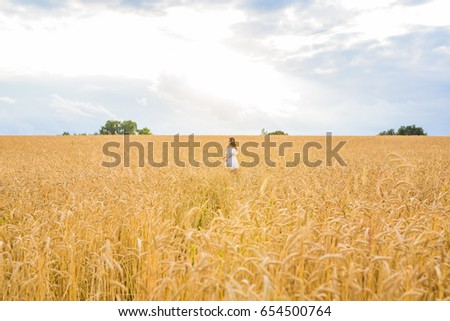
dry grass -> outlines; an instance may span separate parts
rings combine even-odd
[[[107,159],[102,153],[102,146],[110,137],[0,137],[0,300],[450,300],[450,230],[449,223],[450,137],[348,137],[349,143],[341,150],[348,167],[269,167],[241,168],[236,176],[222,168],[136,167],[103,168],[100,163]],[[311,137],[288,137],[299,147]],[[153,136],[156,145],[173,138]],[[261,141],[261,137],[237,137],[239,141],[250,140]],[[227,137],[209,137],[224,144]],[[199,137],[205,143],[208,137]]]

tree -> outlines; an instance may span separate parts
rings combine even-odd
[[[146,127],[145,127],[141,129],[138,129],[137,131],[139,135],[151,135],[152,135],[152,134],[151,130]]]
[[[394,129],[390,129],[386,131],[384,131],[379,133],[379,135],[396,135],[396,133]]]
[[[261,131],[261,135],[289,135],[286,132],[279,130],[274,131],[270,132],[269,132],[263,128]]]
[[[122,122],[120,126],[120,134],[126,134],[135,135],[137,131],[137,123],[133,121],[129,120],[126,120]]]
[[[144,135],[152,135],[151,131],[147,127],[141,128],[143,129],[138,129],[137,123],[131,120],[118,121],[116,120],[108,120],[101,128],[97,134],[104,135],[117,135],[128,134],[133,135],[137,134]]]
[[[71,135],[70,134],[70,133],[66,131],[64,131],[62,135],[65,136]]]
[[[113,120],[109,120],[105,123],[104,127],[103,125],[99,131],[99,134],[104,135],[115,135],[123,133],[122,129],[122,123],[119,121]]]
[[[396,132],[394,129],[390,129],[386,131],[380,132],[379,135],[427,135],[421,127],[416,127],[416,125],[410,125],[406,126],[401,126]]]
[[[411,125],[407,126],[402,126],[398,129],[397,134],[398,135],[426,135],[428,134],[424,132],[423,128],[419,127],[416,127],[416,125]]]
[[[279,130],[278,130],[271,132],[267,133],[267,135],[289,135],[283,131]]]

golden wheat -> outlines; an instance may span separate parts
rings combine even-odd
[[[450,300],[450,230],[449,223],[450,137],[339,137],[348,141],[341,154],[349,166],[292,167],[280,166],[282,161],[291,159],[292,153],[280,157],[273,151],[278,167],[240,168],[236,175],[228,173],[225,168],[191,167],[138,167],[134,156],[131,167],[104,168],[100,164],[108,158],[101,153],[103,144],[112,139],[122,142],[120,137],[95,136],[63,137],[0,137],[0,299],[6,300]],[[324,143],[324,137],[273,137],[279,142],[287,140],[294,141],[294,148],[299,148],[310,139]],[[170,136],[133,137],[141,142],[153,141],[157,149]],[[227,137],[196,137],[202,144],[209,140],[227,143]],[[316,150],[310,159],[324,159],[323,150]],[[261,141],[261,137],[237,137],[238,141]],[[200,159],[200,149],[195,156]]]

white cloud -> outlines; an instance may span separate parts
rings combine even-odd
[[[202,11],[187,7],[168,8],[166,15],[150,17],[133,12],[108,9],[97,11],[90,7],[84,7],[85,14],[79,16],[76,12],[66,16],[51,16],[35,19],[22,20],[0,12],[0,38],[4,44],[9,44],[1,49],[0,69],[13,70],[19,73],[33,74],[46,73],[68,76],[93,75],[120,76],[130,78],[138,78],[151,79],[163,71],[176,69],[187,64],[193,64],[201,69],[199,62],[209,54],[207,49],[218,44],[226,37],[230,36],[230,26],[245,18],[238,10],[220,10],[214,9]],[[217,52],[217,59],[227,63],[226,56]]]
[[[9,105],[14,104],[16,103],[16,100],[12,98],[8,97],[0,97],[0,103],[11,104]]]
[[[85,118],[91,118],[95,119],[98,118],[117,119],[117,116],[112,113],[106,108],[104,106],[87,102],[83,102],[66,99],[58,95],[55,94],[50,97],[52,98],[51,105],[55,110],[58,116],[67,120]]]
[[[361,34],[364,39],[374,39],[383,40],[389,37],[408,33],[412,26],[428,26],[433,27],[446,26],[450,26],[450,20],[447,13],[450,9],[450,3],[447,1],[438,0],[433,2],[425,3],[421,5],[413,6],[407,6],[395,5],[391,7],[381,7],[361,12],[353,21],[353,26],[349,28],[349,31]]]
[[[341,5],[345,8],[351,10],[373,10],[375,9],[388,7],[392,5],[398,1],[399,0],[382,0],[372,1],[350,0],[340,0],[338,1],[333,1],[336,3]]]
[[[231,120],[239,114],[245,115],[248,110],[254,110],[272,116],[288,117],[309,95],[310,84],[306,81],[301,79],[293,79],[282,74],[270,66],[250,62],[244,63],[237,61],[234,65],[224,66],[206,61],[204,69],[188,71],[176,74],[164,73],[148,87],[153,93],[175,104],[196,112],[208,112],[212,118],[223,117]]]
[[[43,100],[40,96],[56,92],[61,95],[52,95],[51,111],[66,119],[96,119],[115,118],[114,112],[121,113],[121,102],[131,102],[126,117],[138,117],[152,113],[154,109],[137,107],[157,104],[158,116],[169,115],[175,119],[163,123],[169,133],[175,131],[174,124],[191,124],[184,118],[191,114],[196,128],[217,129],[207,123],[227,121],[226,129],[236,122],[244,127],[270,127],[258,123],[271,121],[282,129],[283,125],[303,119],[303,124],[313,131],[314,126],[331,126],[347,110],[346,117],[364,125],[355,119],[363,116],[355,106],[373,106],[376,99],[399,102],[417,93],[426,107],[426,98],[440,97],[447,102],[448,92],[444,89],[449,80],[448,51],[449,1],[395,0],[366,1],[354,0],[282,1],[283,5],[262,1],[247,5],[242,1],[224,2],[214,5],[205,0],[185,1],[134,1],[125,6],[124,1],[107,2],[72,0],[51,10],[38,6],[17,6],[11,1],[0,1],[0,38],[2,42],[0,53],[0,80],[7,83],[13,79],[31,79],[29,83],[40,84],[45,77],[86,80],[73,91],[65,91],[56,84],[43,95],[29,89],[16,104],[39,105]],[[109,107],[83,101],[84,97],[94,97]],[[127,85],[119,86],[104,79],[122,79]],[[145,93],[145,84],[150,90]],[[386,104],[386,109],[395,107]]]
[[[140,97],[142,98],[136,98],[137,103],[142,106],[147,106],[148,104],[148,99],[144,97]]]

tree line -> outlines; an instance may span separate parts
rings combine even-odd
[[[269,132],[263,128],[261,131],[261,135],[287,135],[289,134],[281,130],[277,130],[270,132]]]
[[[427,135],[426,131],[425,133],[422,127],[418,127],[414,124],[415,125],[402,126],[396,131],[393,129],[386,130],[379,133],[379,135],[383,135],[381,136],[388,135],[417,135],[421,136],[423,135]]]
[[[129,120],[120,121],[116,120],[107,120],[105,124],[100,128],[98,132],[94,133],[94,135],[121,135],[125,134],[136,135],[153,135],[150,129],[146,127],[139,129],[137,124],[135,121]],[[414,125],[402,126],[396,131],[395,129],[390,129],[383,131],[378,134],[382,136],[389,135],[428,135],[421,127]],[[267,131],[263,128],[261,131],[261,135],[288,135],[287,133],[281,130],[278,130],[270,132]],[[69,132],[65,132],[61,135],[70,135]],[[78,134],[79,135],[87,135],[86,133]]]
[[[116,120],[107,120],[105,124],[100,128],[98,132],[94,133],[94,135],[121,135],[125,134],[136,135],[136,134],[141,135],[153,135],[150,129],[146,127],[139,129],[137,124],[135,121],[129,120],[120,121]],[[70,132],[65,132],[61,135],[70,135]],[[77,135],[87,135],[86,133]]]

